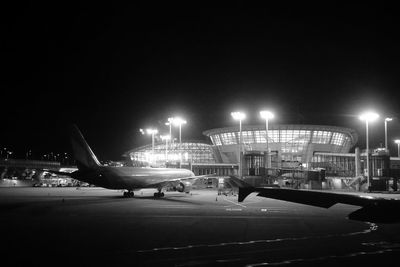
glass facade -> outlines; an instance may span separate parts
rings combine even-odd
[[[129,156],[132,161],[141,162],[151,162],[159,164],[165,164],[166,161],[172,163],[176,162],[189,163],[216,163],[215,158],[211,146],[208,144],[197,142],[183,142],[182,144],[176,143],[172,145],[168,145],[166,150],[166,143],[159,143],[155,144],[154,149],[154,155],[152,152],[152,145],[148,145],[143,147],[138,148],[132,151],[128,152]]]
[[[350,139],[343,133],[338,132],[322,131],[298,130],[268,130],[268,142],[273,143],[296,144],[302,146],[309,143],[320,144],[328,144],[342,146]],[[213,144],[218,146],[223,145],[234,145],[239,143],[239,132],[230,132],[228,133],[224,133],[209,135]],[[258,130],[253,131],[242,131],[242,142],[251,144],[256,143],[266,143],[266,131]]]
[[[238,144],[238,134],[236,133],[222,133],[220,137],[221,137],[222,143],[223,145],[227,145]]]
[[[246,125],[242,127],[242,151],[265,151],[268,139],[269,149],[275,153],[278,153],[278,162],[299,162],[306,163],[310,161],[314,151],[340,153],[348,153],[351,148],[357,141],[358,136],[354,130],[347,128],[333,126],[313,125],[270,125],[267,138],[264,125]],[[227,163],[233,163],[238,161],[238,150],[233,148],[239,144],[239,126],[208,130],[204,132],[205,135],[210,137],[212,143],[221,156],[222,162]],[[233,153],[235,155],[227,156]]]
[[[355,155],[335,155],[321,154],[317,154],[312,157],[311,167],[316,168],[325,168],[327,176],[350,177],[355,177],[356,172]],[[370,156],[370,161],[371,175],[375,177],[386,176],[388,175],[388,171],[390,168],[390,160],[389,156],[377,156],[373,155],[375,156]],[[360,167],[360,171],[366,173],[366,156],[361,154]]]
[[[331,155],[315,155],[312,157],[311,168],[322,168],[326,170],[326,176],[352,177],[356,176],[355,175],[355,156]]]

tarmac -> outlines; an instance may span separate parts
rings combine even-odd
[[[266,265],[303,266],[317,265],[334,266],[341,264],[365,264],[378,263],[382,266],[393,266],[400,252],[400,224],[377,224],[348,220],[346,216],[360,207],[340,204],[327,209],[258,197],[253,193],[242,203],[237,203],[237,197],[220,195],[214,190],[195,190],[190,193],[166,192],[165,198],[153,198],[153,190],[144,190],[137,192],[134,198],[123,198],[121,191],[93,188],[16,188],[0,188],[0,224],[2,245],[2,266],[40,265],[71,264],[77,265],[97,264],[119,266],[125,265],[140,266],[262,266]],[[375,196],[398,198],[400,194],[383,194],[371,193]]]

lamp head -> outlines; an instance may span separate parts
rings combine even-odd
[[[150,129],[146,129],[146,133],[149,134],[157,134],[158,132],[158,130],[157,129],[153,129],[149,128]]]
[[[171,136],[169,135],[162,135],[160,136],[162,140],[170,140],[171,138]]]
[[[175,119],[174,117],[172,121],[175,126],[179,126],[183,124],[186,124],[186,121],[179,117],[176,117]]]
[[[245,113],[241,112],[231,112],[231,116],[236,120],[242,120],[246,118],[246,117]]]
[[[360,120],[366,121],[370,122],[375,120],[380,116],[377,113],[373,112],[366,112],[362,114],[359,117]]]
[[[270,119],[274,118],[274,114],[272,112],[265,110],[261,111],[260,110],[260,115],[262,118],[268,120],[266,119]]]

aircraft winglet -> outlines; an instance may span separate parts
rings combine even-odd
[[[229,179],[230,184],[234,186],[239,188],[238,202],[243,202],[246,197],[253,192],[254,192],[255,188],[241,179],[238,178],[234,176],[230,176],[230,181]]]

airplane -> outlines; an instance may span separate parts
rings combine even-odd
[[[245,182],[244,180],[231,175],[229,181],[232,186],[239,188],[238,197],[238,202],[243,202],[247,196],[254,192],[256,192],[258,196],[286,201],[308,205],[324,208],[329,208],[339,203],[351,205],[360,206],[361,208],[349,214],[348,219],[374,223],[396,223],[400,222],[400,199],[377,197],[369,195],[359,194],[351,194],[323,191],[294,189],[284,188],[280,188],[279,186],[261,187],[255,187]]]
[[[124,197],[134,197],[134,190],[149,188],[155,188],[159,191],[154,193],[154,197],[164,197],[163,190],[167,187],[173,187],[176,191],[181,192],[189,193],[195,180],[207,177],[211,175],[195,176],[193,172],[187,169],[165,168],[135,167],[125,167],[103,166],[99,161],[86,141],[76,125],[72,125],[71,130],[71,143],[78,170],[71,173],[58,171],[49,171],[51,172],[68,176],[74,179],[108,189],[117,189],[126,190],[123,194]]]

